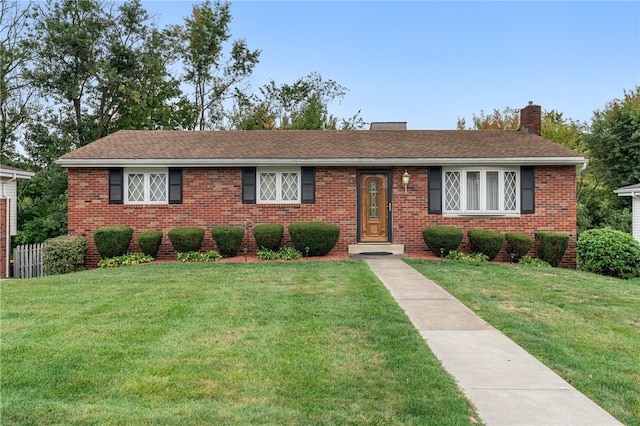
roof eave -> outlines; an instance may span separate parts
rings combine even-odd
[[[31,172],[25,171],[2,170],[0,170],[0,177],[4,178],[13,179],[31,179],[36,174]]]
[[[640,196],[640,184],[636,185],[633,185],[617,189],[612,192],[616,193],[620,196],[632,196],[630,197]]]
[[[56,163],[66,168],[125,167],[226,167],[307,165],[320,166],[400,166],[404,167],[415,166],[484,165],[583,165],[587,160],[583,157],[507,157],[503,158],[297,158],[244,158],[222,159],[218,158],[202,159],[58,159]]]

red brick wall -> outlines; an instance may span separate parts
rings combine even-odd
[[[147,230],[161,230],[165,233],[159,258],[174,258],[175,254],[167,238],[167,231],[178,226],[199,226],[206,229],[203,249],[215,249],[210,233],[211,227],[218,225],[241,225],[249,219],[253,224],[268,223],[279,223],[287,227],[291,222],[318,220],[336,223],[341,229],[341,237],[335,250],[346,251],[348,245],[357,243],[356,167],[316,167],[316,203],[288,205],[241,204],[241,168],[184,168],[183,173],[183,204],[153,206],[143,205],[108,205],[108,169],[69,168],[69,234],[89,236],[88,267],[95,266],[99,258],[92,239],[95,228],[108,225],[125,225],[133,227],[136,232]],[[400,183],[405,168],[394,168],[392,180],[393,228],[393,243],[404,244],[407,253],[426,250],[420,231],[426,226],[439,225],[454,225],[465,229],[480,228],[524,232],[531,235],[537,230],[550,230],[571,233],[570,247],[564,259],[564,266],[573,266],[575,262],[576,209],[575,200],[575,167],[536,167],[536,213],[515,218],[485,217],[464,217],[452,218],[427,214],[427,168],[408,168],[411,178],[407,194]],[[256,249],[252,234],[247,231],[242,245],[252,251]],[[130,251],[139,250],[134,236]],[[285,244],[290,241],[285,231]],[[507,259],[503,252],[501,260]]]
[[[407,169],[411,176],[408,195],[400,185],[394,185],[394,222],[393,226],[394,242],[405,245],[405,252],[409,253],[426,250],[420,231],[427,226],[443,225],[461,227],[465,232],[462,250],[470,251],[465,231],[472,228],[492,229],[502,232],[522,232],[533,237],[535,231],[551,231],[568,233],[570,236],[569,245],[562,262],[563,267],[575,267],[577,218],[576,214],[576,171],[574,166],[540,167],[536,168],[535,189],[535,214],[523,214],[518,217],[484,217],[480,216],[454,217],[427,214],[427,193],[428,177],[426,169],[418,168]],[[404,169],[394,169],[394,183],[400,182]],[[504,248],[496,260],[508,261],[508,256]],[[536,257],[535,244],[531,255]]]
[[[317,220],[333,222],[341,227],[341,238],[335,250],[347,250],[347,245],[355,242],[355,183],[356,168],[316,168],[316,204],[241,204],[241,168],[184,168],[183,173],[183,203],[157,206],[143,205],[108,205],[108,169],[69,169],[69,201],[69,233],[73,235],[86,235],[89,239],[88,266],[94,266],[100,258],[93,244],[93,231],[99,227],[109,225],[125,225],[133,227],[136,232],[147,230],[160,230],[164,232],[163,242],[159,258],[175,258],[175,254],[168,240],[167,234],[170,229],[182,226],[199,226],[205,228],[204,250],[215,249],[209,230],[218,225],[242,225],[248,220],[254,224],[267,223],[279,223],[287,227],[291,222]],[[242,246],[254,251],[256,247],[251,232],[247,232]],[[130,250],[139,250],[134,238]],[[285,231],[285,243],[290,242]]]
[[[8,211],[6,207],[7,200],[4,198],[0,198],[0,278],[6,277],[6,261],[8,254],[6,250],[6,224],[7,218],[6,216]]]

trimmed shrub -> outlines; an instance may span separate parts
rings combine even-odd
[[[217,246],[220,254],[225,258],[237,256],[239,250],[244,236],[245,228],[238,226],[219,226],[211,228],[211,235]]]
[[[569,235],[565,233],[541,231],[534,234],[538,244],[537,249],[539,258],[547,262],[553,267],[557,267],[560,263],[565,252],[568,246],[569,239]]]
[[[423,229],[422,232],[423,239],[427,246],[436,256],[440,256],[440,248],[444,248],[444,253],[445,257],[450,251],[456,251],[463,239],[463,231],[457,227],[451,226],[434,226]]]
[[[87,238],[80,236],[60,236],[46,241],[42,251],[44,272],[49,275],[63,274],[76,271],[83,268],[87,247]]]
[[[121,256],[127,253],[134,231],[133,228],[124,226],[107,226],[95,229],[93,236],[96,247],[102,259]]]
[[[467,236],[469,240],[470,246],[473,252],[481,253],[486,255],[489,261],[494,260],[503,246],[505,241],[505,237],[504,234],[494,230],[478,229],[469,229],[467,232]]]
[[[514,261],[518,262],[523,256],[527,255],[531,248],[533,243],[533,239],[529,236],[523,233],[515,232],[510,232],[505,234],[506,248],[507,253],[514,254]]]
[[[168,232],[168,237],[172,246],[177,253],[188,252],[195,252],[199,251],[202,245],[204,237],[204,229],[199,227],[182,227],[180,228],[174,228]]]
[[[280,249],[284,231],[284,226],[279,224],[260,224],[253,227],[253,234],[258,248],[265,248],[273,251],[277,251]]]
[[[156,258],[161,242],[163,234],[161,231],[144,231],[139,233],[137,237],[137,241],[140,247],[143,254]]]
[[[309,247],[309,256],[325,256],[333,249],[339,240],[340,232],[340,228],[335,224],[324,222],[293,222],[288,228],[292,243],[296,249],[301,253],[306,254],[305,248]]]
[[[593,229],[585,231],[580,235],[577,245],[577,253],[581,269],[590,272],[624,279],[628,279],[640,276],[640,245],[630,234],[608,228],[602,229]]]

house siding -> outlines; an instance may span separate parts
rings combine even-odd
[[[17,182],[14,180],[5,180],[1,182],[2,190],[1,197],[6,198],[10,200],[9,208],[10,236],[15,236],[17,232]],[[5,222],[3,222],[3,226],[5,226]]]
[[[139,251],[135,236],[144,230],[160,230],[164,233],[159,259],[175,259],[175,253],[168,240],[167,231],[180,226],[199,226],[205,229],[204,251],[216,248],[209,233],[212,226],[270,223],[279,223],[287,227],[292,222],[317,220],[335,223],[342,231],[335,251],[347,251],[348,245],[357,243],[356,167],[316,167],[316,198],[314,204],[242,204],[242,168],[233,168],[183,168],[183,204],[146,205],[109,204],[109,170],[105,168],[72,168],[68,169],[69,187],[69,210],[68,225],[70,235],[87,235],[89,244],[87,267],[94,267],[100,259],[92,239],[95,228],[110,225],[125,225],[133,227],[135,232],[130,251]],[[500,217],[450,217],[440,214],[427,214],[428,167],[392,168],[392,196],[393,244],[404,244],[407,254],[422,252],[426,249],[421,233],[424,227],[437,225],[453,225],[464,229],[479,228],[523,232],[532,236],[535,231],[551,230],[570,234],[570,243],[561,266],[575,267],[576,217],[575,166],[540,167],[536,169],[536,198],[535,213],[516,218]],[[242,247],[255,251],[256,247],[251,231],[246,231]],[[401,184],[402,175],[406,169],[411,176],[407,194]],[[508,256],[503,250],[497,260],[507,260]],[[283,244],[291,244],[286,230]]]
[[[6,229],[7,199],[5,198],[0,198],[0,278],[7,277],[6,264],[9,253],[7,253],[6,240]]]
[[[640,196],[633,196],[632,199],[632,226],[633,228],[632,233],[635,239],[640,243]]]

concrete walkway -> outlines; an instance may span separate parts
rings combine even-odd
[[[487,426],[504,425],[550,426],[555,425],[622,425],[618,421],[523,349],[476,315],[464,305],[432,281],[427,279],[400,259],[366,259],[370,267],[393,295],[444,367],[454,378],[469,400],[474,404],[481,419]]]

